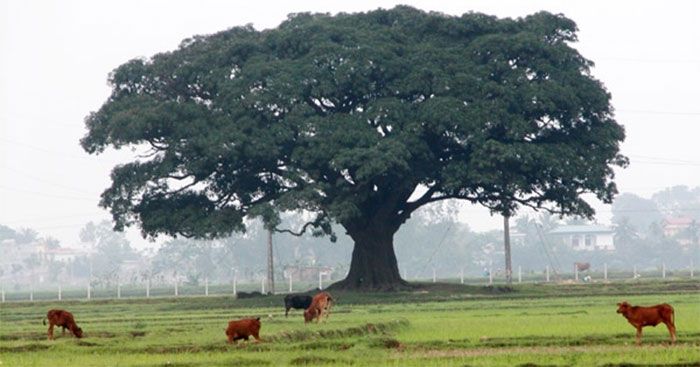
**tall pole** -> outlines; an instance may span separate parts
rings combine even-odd
[[[237,270],[236,270],[232,268],[233,276],[232,286],[233,296],[236,297],[237,295]]]
[[[272,230],[268,230],[268,240],[267,263],[267,280],[269,292],[274,293],[274,274],[273,253],[273,245],[272,238],[273,234]]]
[[[604,280],[608,281],[608,272],[607,263],[604,263]]]
[[[505,272],[507,284],[512,284],[512,272],[511,253],[511,249],[509,227],[509,215],[503,215],[504,225],[504,236],[505,268],[506,266]]]

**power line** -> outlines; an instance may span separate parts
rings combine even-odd
[[[91,158],[87,154],[87,152],[85,156],[81,156],[70,153],[64,151],[60,151],[48,149],[30,144],[15,140],[4,138],[6,137],[0,137],[0,140],[13,144],[26,147],[38,151],[54,154],[59,154],[75,159],[85,160]]]
[[[700,63],[700,59],[656,59],[634,58],[610,57],[605,57],[603,58],[598,58],[597,60],[615,61],[626,62],[654,63]]]
[[[61,195],[49,194],[41,192],[34,191],[21,189],[0,185],[0,189],[3,189],[11,191],[26,193],[40,196],[56,198],[60,199],[73,200],[96,201],[96,198],[81,197],[73,196]]]
[[[447,229],[445,231],[442,238],[436,246],[433,252],[426,262],[421,270],[421,273],[423,273],[428,264],[432,262],[432,260],[435,255],[440,249],[445,240],[448,233],[452,227],[454,223],[455,222],[450,222]]]
[[[624,109],[616,109],[616,112],[634,113],[641,114],[665,115],[681,115],[696,116],[700,116],[700,112],[690,111],[670,111],[648,110],[638,110],[630,109],[632,110]]]
[[[36,181],[45,183],[49,184],[53,186],[58,186],[68,190],[78,192],[83,194],[90,190],[88,190],[69,186],[53,181],[32,175],[8,166],[7,165],[3,165],[4,168]],[[100,195],[99,193],[94,193],[88,192],[89,194]]]
[[[88,217],[94,218],[94,217],[106,213],[93,212],[88,213],[66,215],[63,215],[59,217],[52,217],[34,218],[16,219],[9,221],[0,221],[0,224],[6,225],[27,222],[36,222],[53,221],[65,219],[70,218],[75,218]]]

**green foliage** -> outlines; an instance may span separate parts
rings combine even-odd
[[[124,261],[137,259],[138,255],[131,246],[124,233],[116,232],[112,229],[109,221],[103,221],[97,224],[92,222],[88,222],[79,234],[81,241],[90,243],[95,252],[91,255],[89,259],[83,259],[76,263],[80,273],[84,273],[87,269],[88,275],[97,277],[96,283],[109,283],[117,280],[119,269]]]
[[[628,225],[638,231],[646,231],[652,223],[659,223],[663,218],[658,206],[653,200],[646,199],[630,193],[623,193],[616,198],[612,205],[612,211],[613,213],[612,222],[618,225],[626,221]]]
[[[101,205],[111,209],[117,229],[138,222],[145,235],[168,234],[210,238],[244,230],[244,216],[262,216],[270,227],[275,225],[278,211],[307,210],[318,214],[312,225],[329,234],[332,219],[352,233],[380,223],[394,233],[416,209],[430,202],[455,198],[480,203],[498,212],[509,213],[524,205],[590,217],[594,211],[579,195],[589,192],[608,203],[616,192],[612,167],[627,165],[618,148],[625,131],[614,119],[608,92],[589,74],[591,63],[569,45],[576,40],[574,22],[563,16],[542,12],[518,19],[500,19],[476,13],[448,16],[400,6],[393,9],[332,16],[321,14],[293,14],[276,29],[257,31],[248,26],[184,40],[177,50],[130,61],[110,74],[111,96],[104,105],[85,119],[89,133],[80,141],[86,152],[99,153],[109,147],[148,147],[150,156],[114,168],[111,187],[103,193]],[[408,200],[419,186],[429,189],[415,201]]]
[[[3,225],[0,224],[0,240],[10,239],[14,239],[16,235],[16,231],[11,228],[7,226]]]

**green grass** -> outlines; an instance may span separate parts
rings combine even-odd
[[[0,366],[178,366],[182,367],[223,366],[331,365],[336,366],[507,366],[518,365],[543,366],[700,365],[700,296],[694,282],[652,282],[612,284],[580,287],[576,285],[521,286],[514,289],[448,285],[431,286],[421,291],[392,294],[373,294],[333,293],[338,302],[327,323],[305,325],[299,310],[285,319],[280,296],[235,300],[225,297],[154,298],[120,300],[11,303],[0,304]],[[624,298],[634,304],[670,303],[675,307],[679,342],[671,347],[665,325],[645,329],[642,347],[634,346],[634,330],[623,317],[615,313],[615,304]],[[51,342],[46,340],[46,327],[40,323],[47,310],[54,307],[70,309],[87,336],[80,341],[67,335]],[[224,330],[229,319],[262,315],[262,343],[241,343],[235,346],[226,345]]]

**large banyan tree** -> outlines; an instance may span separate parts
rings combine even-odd
[[[112,170],[112,185],[103,193],[100,205],[111,210],[117,230],[136,223],[146,237],[162,234],[204,238],[220,237],[245,229],[245,217],[263,217],[269,228],[279,230],[279,212],[308,211],[316,216],[302,228],[332,235],[330,223],[339,223],[355,242],[349,274],[337,287],[356,289],[397,289],[407,285],[400,277],[393,246],[393,235],[417,208],[440,200],[462,199],[507,215],[524,206],[590,217],[595,213],[581,195],[589,193],[608,203],[616,192],[613,167],[626,165],[626,158],[618,153],[625,130],[615,121],[608,91],[590,74],[591,63],[570,46],[576,39],[576,24],[564,16],[542,12],[519,19],[502,19],[477,13],[451,16],[404,7],[353,14],[293,14],[277,28],[259,31],[248,25],[184,40],[177,50],[127,62],[110,73],[111,96],[98,111],[86,117],[87,133],[80,142],[87,153],[102,153],[107,147],[144,149],[148,152]]]

